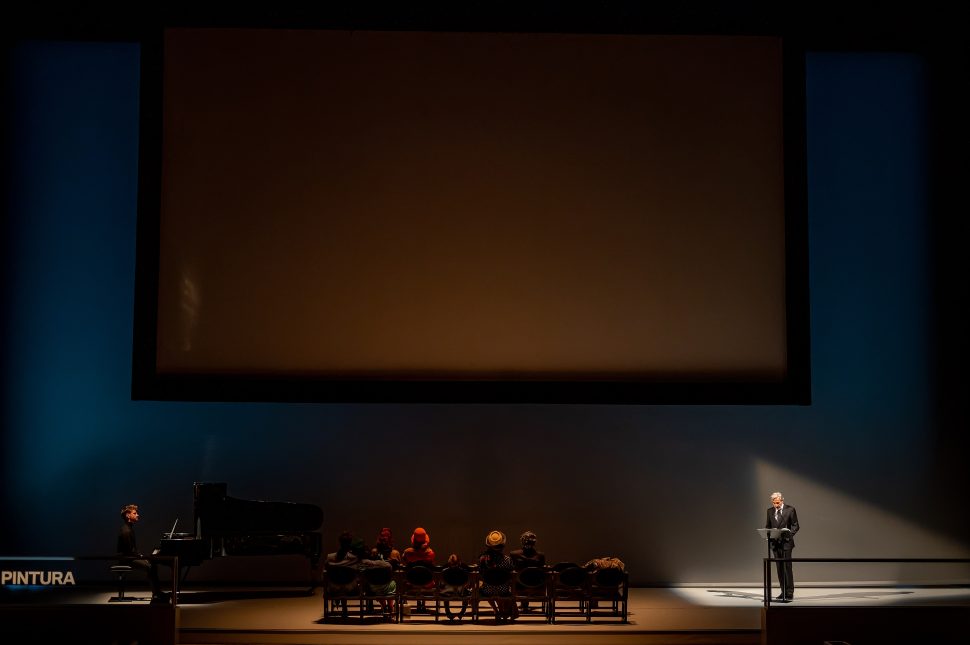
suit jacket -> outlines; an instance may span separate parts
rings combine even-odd
[[[767,509],[767,518],[765,528],[788,528],[791,533],[783,533],[783,537],[776,541],[784,544],[785,548],[793,548],[795,545],[794,540],[794,536],[799,529],[799,525],[795,508],[786,504],[783,507],[779,521],[775,521],[775,508],[772,506]]]
[[[139,559],[143,557],[137,549],[134,527],[129,522],[124,522],[121,526],[117,541],[117,551],[122,559]]]

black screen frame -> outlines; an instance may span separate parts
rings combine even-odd
[[[361,403],[682,404],[722,405],[781,404],[811,404],[806,152],[805,133],[805,47],[798,36],[785,34],[780,24],[765,21],[741,23],[720,16],[624,15],[620,13],[592,16],[545,14],[431,15],[420,12],[383,12],[368,14],[277,16],[210,16],[161,20],[146,28],[141,38],[140,144],[131,396],[133,400]],[[161,201],[163,35],[170,27],[218,27],[432,31],[481,31],[554,33],[763,35],[779,37],[783,52],[783,122],[785,213],[785,267],[787,370],[783,380],[769,381],[741,376],[703,380],[665,380],[661,378],[638,380],[506,380],[338,379],[313,376],[270,376],[258,374],[161,374],[156,368],[159,260],[159,232]]]

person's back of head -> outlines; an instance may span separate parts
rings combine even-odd
[[[349,549],[350,553],[355,556],[359,559],[363,559],[365,555],[365,543],[363,538],[358,537],[352,538]]]
[[[353,540],[353,534],[349,531],[343,531],[338,537],[338,548],[334,556],[337,561],[343,560],[350,551]]]
[[[430,537],[426,530],[421,527],[417,527],[412,534],[411,539],[411,545],[414,550],[422,550],[428,547],[430,543]]]
[[[392,533],[390,528],[384,527],[379,531],[378,535],[377,544],[392,546]]]
[[[503,551],[506,543],[506,536],[502,531],[494,530],[487,534],[485,541],[485,546],[490,550],[501,552]]]

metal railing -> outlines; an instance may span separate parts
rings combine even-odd
[[[763,561],[764,567],[763,574],[764,596],[764,606],[769,607],[771,603],[771,565],[778,562],[807,563],[927,563],[970,564],[970,559],[962,558],[781,558],[765,557]]]

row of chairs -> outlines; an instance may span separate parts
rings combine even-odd
[[[472,623],[491,612],[487,601],[500,599],[517,604],[528,603],[530,611],[520,613],[519,620],[537,619],[554,624],[558,618],[591,622],[596,619],[628,621],[628,572],[614,568],[591,571],[572,563],[561,563],[551,567],[530,567],[517,571],[455,567],[435,568],[422,565],[412,565],[397,571],[387,568],[359,569],[355,567],[329,566],[323,572],[324,622],[358,620],[363,623],[369,619],[402,622],[407,614],[410,621],[422,619],[438,621],[442,617],[458,621],[470,613]],[[509,587],[510,593],[503,596],[488,596],[482,593],[480,582],[492,588]],[[397,584],[394,593],[376,594],[369,590],[387,588],[392,579]],[[426,613],[417,613],[414,608],[426,607]]]

